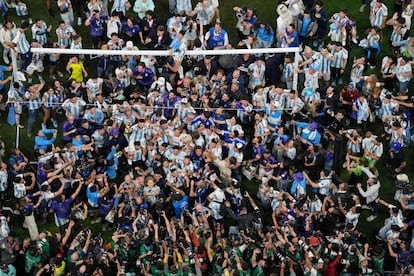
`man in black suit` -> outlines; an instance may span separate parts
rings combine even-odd
[[[196,64],[195,63],[194,69],[195,75],[200,75],[207,76],[209,80],[210,78],[211,80],[212,75],[216,74],[218,69],[218,65],[216,61],[210,56],[205,56],[205,57]]]
[[[153,49],[166,49],[169,45],[171,41],[171,39],[168,33],[163,25],[159,25],[156,29],[152,29],[149,33],[148,37],[144,40],[148,48]]]

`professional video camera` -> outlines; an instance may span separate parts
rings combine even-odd
[[[398,191],[402,192],[404,194],[409,194],[413,192],[414,192],[414,189],[410,182],[408,177],[407,174],[401,173],[399,173],[393,177],[393,182],[397,190]]]

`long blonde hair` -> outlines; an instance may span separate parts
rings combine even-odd
[[[375,88],[378,81],[378,79],[376,75],[374,74],[370,74],[364,82],[363,87],[365,94],[369,95],[370,94],[371,94],[374,88]]]

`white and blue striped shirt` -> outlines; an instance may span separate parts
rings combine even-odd
[[[320,70],[322,74],[329,74],[330,72],[331,62],[330,57],[331,59],[331,54],[329,53],[326,55],[319,55],[320,67],[321,68]]]
[[[394,42],[398,43],[402,41],[407,31],[407,28],[404,26],[394,26],[393,31],[390,37],[390,42]],[[401,33],[396,33],[399,32]]]
[[[382,3],[380,7],[377,7],[376,3],[378,3],[375,0],[371,2],[371,9],[372,15],[370,18],[370,20],[371,26],[375,26],[382,27],[382,26],[385,22],[384,21],[384,17],[388,16],[388,8]]]
[[[328,195],[329,191],[329,187],[331,183],[331,178],[329,177],[327,178],[323,178],[319,179],[318,183],[320,187],[319,188],[319,193],[322,195]]]
[[[336,51],[335,47],[332,51],[331,53],[334,58],[334,61],[331,62],[331,66],[334,68],[341,68],[343,67],[345,62],[348,58],[348,52],[345,48],[341,47],[342,48],[338,51]]]
[[[176,1],[177,13],[182,14],[180,13],[184,12],[192,11],[192,5],[191,0],[178,0]]]
[[[146,141],[147,132],[145,127],[143,128],[141,128],[137,127],[132,133],[131,137],[133,142],[140,141],[138,142],[145,143]]]
[[[47,108],[56,108],[57,106],[58,99],[56,95],[55,94],[51,94],[47,92],[45,92],[43,98],[43,105]]]
[[[80,117],[82,113],[83,109],[86,104],[86,102],[81,99],[78,98],[75,103],[72,103],[70,100],[72,99],[67,99],[62,105],[63,107],[66,111],[66,115],[71,113],[72,114],[76,117]]]
[[[292,62],[287,63],[286,62],[284,63],[283,76],[286,81],[284,82],[293,81],[293,75],[294,71],[293,64]],[[290,80],[287,79],[291,78],[290,79]]]
[[[68,48],[71,44],[72,40],[71,39],[72,33],[74,33],[74,30],[72,26],[68,25],[67,24],[63,30],[61,27],[60,27],[56,29],[56,32],[58,39],[57,43],[59,47],[61,47]]]
[[[255,127],[255,131],[254,134],[257,135],[261,135],[266,133],[270,131],[269,130],[267,126],[268,125],[266,119],[263,118],[261,122],[256,121]],[[262,137],[262,142],[264,139],[266,137]]]
[[[28,9],[26,4],[22,2],[20,2],[20,5],[14,4],[12,4],[12,8],[13,6],[16,10],[16,14],[20,17],[23,17],[28,16],[29,12],[28,14]]]
[[[29,97],[33,96],[31,95],[33,94],[27,91],[25,95],[26,99],[28,99],[29,104],[28,105],[28,109],[31,110],[36,110],[40,108],[41,106],[41,100],[39,94],[37,97],[30,99]]]
[[[21,54],[25,54],[29,52],[30,50],[30,43],[27,41],[25,33],[20,29],[21,30],[18,30],[15,37],[12,42],[17,46],[17,51]]]
[[[398,104],[395,103],[390,100],[386,100],[384,96],[380,98],[381,102],[381,107],[379,111],[381,119],[384,121],[386,120],[388,116],[392,116],[395,111],[395,107],[396,108]]]
[[[0,192],[4,192],[7,188],[8,186],[8,174],[7,170],[1,170],[0,173]]]
[[[126,14],[126,6],[127,0],[114,0],[113,7],[112,5],[111,13],[115,11],[120,12],[124,15]]]
[[[331,28],[330,31],[335,33],[336,34],[340,34],[342,26],[349,20],[346,16],[342,18],[340,17],[339,13],[335,13],[331,18],[334,22],[332,23],[336,23],[337,27],[335,28]]]
[[[31,29],[32,31],[32,38],[37,40],[39,44],[43,46],[47,41],[47,26],[45,22],[41,22],[41,24],[42,25],[38,26],[37,23],[33,25]]]
[[[145,155],[144,157],[142,147],[138,149],[134,149],[133,154],[133,160],[131,161],[135,162],[140,161],[145,161]]]
[[[368,47],[371,48],[379,48],[379,44],[380,36],[377,34],[374,35],[370,33],[367,35]]]

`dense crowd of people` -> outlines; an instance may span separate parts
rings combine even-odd
[[[414,1],[394,1],[393,12],[380,0],[363,0],[359,11],[338,10],[330,15],[320,0],[291,0],[278,4],[277,28],[260,18],[254,7],[233,7],[238,38],[231,37],[223,27],[218,0],[201,0],[193,8],[191,0],[169,0],[168,6],[171,17],[166,20],[158,19],[154,0],[116,0],[110,1],[58,0],[56,8],[46,0],[51,17],[57,8],[62,19],[55,31],[42,19],[31,17],[30,2],[0,0],[0,9],[5,19],[0,32],[4,64],[0,66],[1,101],[7,104],[7,122],[20,128],[34,141],[35,161],[18,148],[8,148],[0,142],[0,198],[3,207],[0,211],[0,275],[345,275],[414,275],[411,264],[414,194],[407,175],[406,151],[412,140],[410,132],[414,101],[409,90],[414,52],[414,38],[409,37]],[[121,50],[155,49],[169,51],[169,56],[64,55],[32,53],[30,49],[46,47],[80,49],[85,46],[78,29],[89,28],[90,44],[85,48]],[[191,49],[246,49],[302,46],[296,67],[294,54],[187,56],[184,52]],[[379,212],[389,212],[381,227],[368,232],[359,228],[360,214],[367,214],[366,222],[377,222]],[[367,13],[371,27],[365,38],[350,13]],[[18,56],[18,80],[7,77],[13,55]],[[363,47],[365,56],[351,58],[350,52],[353,47]],[[383,174],[375,167],[382,161],[390,171]],[[383,28],[393,29],[390,38],[382,37]],[[382,194],[395,192],[392,202],[387,202]],[[381,53],[381,46],[391,44],[391,53]],[[23,237],[15,231],[26,227],[29,237]],[[19,22],[10,20],[11,9],[15,9]],[[394,186],[381,190],[382,179]],[[54,223],[59,231],[43,228]],[[97,224],[104,234],[90,230]]]

